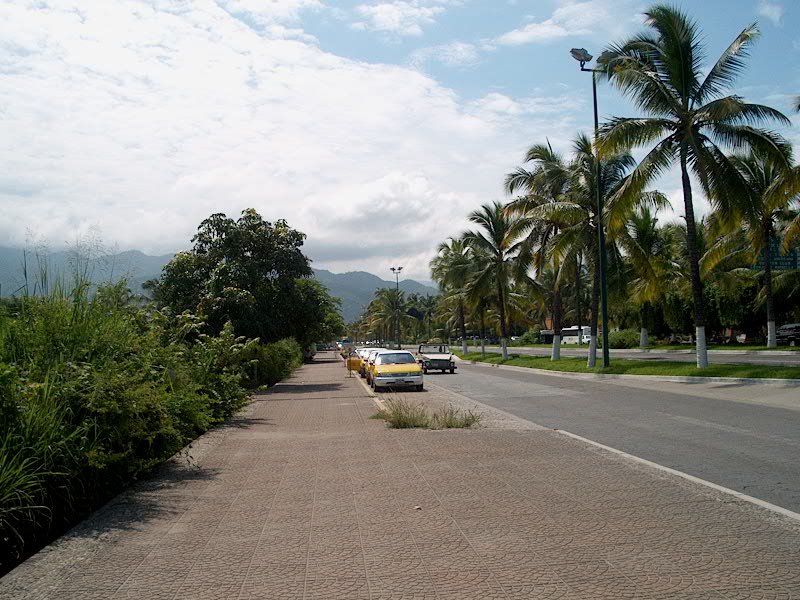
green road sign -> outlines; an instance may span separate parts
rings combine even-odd
[[[780,247],[781,241],[777,239],[773,238],[770,244],[770,259],[772,270],[782,271],[800,269],[800,254],[796,248],[784,254],[780,253]],[[764,256],[762,251],[759,256],[753,268],[759,270],[764,269]]]

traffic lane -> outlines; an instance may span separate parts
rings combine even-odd
[[[708,353],[710,363],[735,364],[761,364],[777,366],[800,366],[800,352],[794,352],[790,355],[779,355],[775,356],[762,354],[725,354],[713,351]],[[651,351],[642,352],[619,350],[612,350],[610,359],[621,358],[637,360],[691,362],[696,362],[696,357],[694,353],[682,353]],[[536,356],[550,356],[551,348],[509,347],[509,353]],[[579,356],[586,357],[588,351],[586,346],[580,348],[561,345],[561,356]],[[499,353],[502,349],[498,346],[487,346],[485,350]],[[602,351],[598,348],[598,359],[600,359]],[[480,349],[472,347],[470,353]]]
[[[712,388],[695,384],[670,384],[670,392],[651,381],[638,387],[628,381],[621,385],[612,381],[576,379],[470,365],[461,362],[457,375],[429,375],[426,381],[546,427],[566,430],[612,447],[796,511],[800,512],[800,468],[796,459],[800,451],[800,401],[794,406],[784,402],[783,407],[764,401],[770,394],[785,395],[786,389],[768,386],[750,386],[752,402],[711,398],[698,392]]]

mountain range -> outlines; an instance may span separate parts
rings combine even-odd
[[[25,285],[27,271],[29,282],[39,281],[44,272],[51,281],[57,277],[73,272],[78,268],[87,273],[93,283],[116,282],[125,277],[133,291],[140,292],[143,282],[158,277],[164,265],[168,263],[173,255],[150,256],[136,249],[117,253],[103,253],[90,260],[80,259],[74,251],[34,252],[21,249],[0,246],[0,296],[13,296]],[[340,299],[342,316],[348,324],[358,318],[373,297],[376,289],[396,286],[395,282],[384,280],[373,274],[361,271],[338,273],[315,269],[314,276],[326,286],[332,295]],[[433,285],[407,279],[399,282],[400,289],[407,293],[414,293],[422,295],[435,295],[440,292]]]

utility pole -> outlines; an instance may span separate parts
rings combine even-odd
[[[599,70],[585,67],[585,63],[591,61],[593,57],[585,48],[574,49],[570,51],[572,57],[579,62],[581,71],[592,73],[592,85],[594,116],[595,176],[595,184],[599,259],[601,310],[602,318],[602,345],[603,367],[607,368],[610,364],[608,334],[607,282],[606,277],[607,263],[603,217],[603,200],[601,192],[601,179],[600,158],[598,149],[599,127],[596,75]]]
[[[403,268],[401,265],[397,267],[391,267],[390,270],[395,274],[396,282],[396,290],[397,308],[396,321],[396,331],[397,349],[401,349],[400,332],[400,316],[399,312],[400,308],[399,283],[399,275]]]

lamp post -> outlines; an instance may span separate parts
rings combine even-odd
[[[598,148],[599,124],[596,79],[597,69],[586,68],[585,64],[594,58],[585,48],[574,48],[569,52],[573,58],[579,62],[581,71],[592,73],[592,86],[594,115],[595,167],[595,182],[598,242],[600,281],[601,310],[602,318],[602,341],[603,367],[608,367],[610,363],[609,353],[608,330],[607,286],[606,275],[607,265],[603,216],[603,201],[601,191],[601,181],[600,160]]]
[[[401,265],[397,267],[391,267],[390,270],[394,273],[396,280],[396,296],[398,304],[397,309],[398,312],[396,316],[396,332],[397,348],[401,350],[400,334],[400,330],[399,299],[400,299],[399,292],[399,275],[403,268]]]

